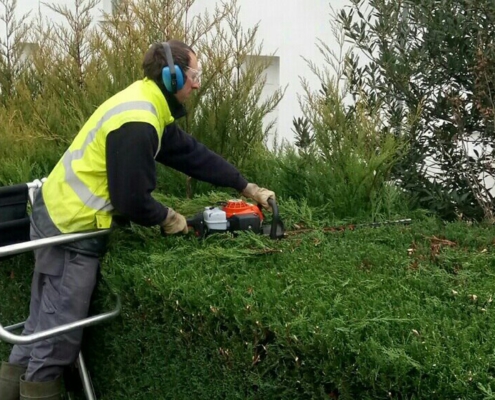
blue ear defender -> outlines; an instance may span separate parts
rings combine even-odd
[[[166,41],[163,44],[168,65],[162,69],[162,79],[166,89],[171,93],[175,93],[183,88],[185,82],[184,75],[180,67],[174,63],[170,46]]]

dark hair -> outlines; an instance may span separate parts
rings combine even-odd
[[[152,45],[144,55],[142,66],[144,74],[144,76],[154,81],[161,86],[163,86],[162,79],[162,68],[169,64],[167,62],[163,41]],[[178,40],[173,39],[168,41],[171,51],[174,63],[180,67],[184,73],[186,72],[189,67],[190,59],[190,53],[196,54],[195,53],[192,48],[183,42]]]

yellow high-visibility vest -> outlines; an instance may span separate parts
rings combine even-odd
[[[164,95],[154,81],[145,78],[136,82],[107,100],[95,111],[79,132],[70,146],[48,177],[42,188],[42,194],[46,210],[57,229],[62,233],[68,233],[111,228],[113,209],[109,196],[106,162],[106,139],[108,134],[129,122],[143,122],[151,124],[156,130],[159,140],[158,151],[160,147],[164,128],[174,121]]]

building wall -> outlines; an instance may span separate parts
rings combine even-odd
[[[305,62],[301,57],[309,58],[319,63],[324,62],[316,46],[316,42],[318,38],[324,39],[328,42],[334,42],[329,23],[330,13],[329,0],[286,0],[282,2],[261,0],[238,0],[241,22],[246,29],[252,27],[259,23],[258,43],[262,43],[265,56],[275,54],[275,63],[267,72],[267,86],[264,93],[267,97],[280,87],[287,87],[285,95],[277,110],[266,118],[266,122],[273,119],[277,121],[276,127],[279,138],[293,141],[292,118],[300,116],[300,110],[298,102],[298,94],[302,94],[300,82],[300,77],[306,78],[318,90],[318,81],[308,70]],[[41,10],[44,16],[55,22],[61,20],[58,15],[42,4],[42,0],[18,0],[18,15],[28,10],[36,11]],[[213,10],[218,0],[196,0],[192,9],[193,13],[202,11],[206,9]],[[101,0],[99,6],[94,11],[95,18],[100,19],[102,10],[111,13],[113,0]],[[48,3],[63,5],[74,8],[74,0],[49,0]],[[331,0],[332,7],[339,8],[349,3],[350,0]]]
[[[331,8],[338,10],[351,4],[349,0],[285,0],[281,1],[253,0],[236,0],[240,10],[240,20],[245,29],[253,27],[259,23],[258,42],[263,44],[264,55],[274,55],[273,62],[266,72],[267,83],[264,92],[265,97],[270,95],[279,88],[287,88],[285,95],[276,110],[265,119],[265,123],[275,121],[279,140],[287,140],[293,143],[292,119],[301,115],[297,96],[303,94],[299,78],[305,78],[315,90],[319,90],[319,83],[316,77],[311,73],[302,57],[310,59],[317,64],[323,64],[323,58],[316,45],[318,39],[322,39],[337,52],[338,47],[331,30]],[[17,0],[17,17],[29,11],[35,13],[42,11],[43,16],[55,23],[61,22],[61,17],[44,5],[41,0]],[[201,12],[207,9],[212,11],[219,0],[196,0],[191,12]],[[101,19],[102,11],[111,12],[113,2],[119,0],[101,0],[93,12],[96,21]],[[74,9],[74,0],[48,0],[50,4],[65,5],[70,8]],[[433,177],[439,173],[432,160],[428,160],[427,165]],[[494,180],[490,177],[487,183],[495,196]],[[475,157],[472,146],[468,146],[470,155]]]
[[[55,5],[66,6],[70,9],[75,9],[75,4],[74,6],[75,1],[73,0],[17,0],[17,14],[19,17],[27,12],[31,12],[31,16],[41,11],[44,18],[46,18],[55,23],[62,22],[62,18],[56,13],[48,8],[45,4]],[[105,3],[107,10],[111,10],[111,0],[100,0],[100,5],[93,10],[93,14],[95,18],[99,18],[101,15],[102,5],[102,1]]]
[[[245,28],[253,27],[259,22],[258,41],[263,44],[263,49],[266,55],[275,54],[278,58],[278,65],[273,67],[268,73],[268,83],[270,89],[265,90],[267,96],[279,87],[283,88],[287,87],[285,95],[280,103],[275,115],[269,117],[278,119],[277,128],[279,139],[285,139],[292,142],[294,138],[292,130],[292,119],[301,115],[297,96],[302,94],[300,78],[305,77],[315,89],[319,89],[319,83],[315,76],[308,70],[306,63],[302,57],[312,60],[319,64],[323,63],[323,58],[316,46],[317,38],[323,39],[331,46],[337,46],[331,31],[330,20],[330,2],[335,10],[351,3],[349,0],[291,0],[277,1],[255,0],[237,0],[240,8],[240,21]],[[207,7],[212,7],[216,0],[196,0],[194,7],[198,10],[203,10]]]

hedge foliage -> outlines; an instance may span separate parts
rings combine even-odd
[[[492,306],[495,258],[492,226],[468,226],[462,223],[445,224],[436,220],[420,217],[410,226],[388,226],[331,232],[322,228],[316,211],[283,201],[280,209],[290,229],[288,236],[280,241],[249,234],[237,236],[215,235],[201,241],[193,237],[161,237],[158,231],[133,226],[116,234],[102,267],[104,279],[123,297],[123,312],[116,320],[87,330],[85,348],[98,395],[102,399],[276,399],[334,398],[347,399],[483,399],[492,398],[494,341],[491,329],[495,321]],[[12,322],[26,312],[30,269],[13,261],[2,267],[1,284],[8,299],[1,306],[1,320]],[[213,195],[177,205],[185,213],[219,199]],[[95,300],[95,312],[112,307],[112,298],[102,286]],[[7,346],[1,345],[2,356],[6,354]]]

